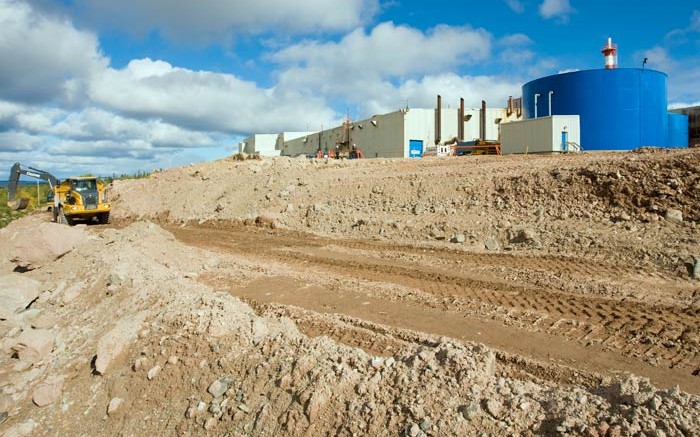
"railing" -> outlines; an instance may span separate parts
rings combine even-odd
[[[578,143],[574,142],[568,142],[564,143],[565,147],[563,151],[566,152],[573,153],[577,153],[582,151],[583,150],[581,146]]]

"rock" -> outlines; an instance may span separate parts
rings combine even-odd
[[[285,211],[287,213],[291,213],[295,211],[295,209],[294,205],[290,203],[286,206]]]
[[[207,390],[215,399],[223,396],[233,383],[233,379],[228,376],[224,376],[212,382],[209,386]]]
[[[129,342],[133,341],[137,338],[137,334],[145,317],[145,311],[132,318],[125,318],[118,322],[113,329],[106,334],[98,341],[97,350],[97,357],[95,361],[95,370],[100,374],[104,375],[111,361],[119,355]]]
[[[157,377],[160,372],[161,372],[162,368],[160,365],[156,365],[148,371],[147,376],[148,380],[152,380]]]
[[[119,275],[115,273],[111,273],[108,278],[107,286],[111,286],[118,287],[122,285],[123,280],[122,279]]]
[[[683,215],[682,211],[675,209],[670,208],[666,210],[664,217],[666,220],[675,223],[679,223],[679,224],[683,222]]]
[[[57,376],[55,377],[49,378],[35,388],[32,396],[32,400],[37,406],[42,407],[53,403],[60,397],[64,381],[63,376]]]
[[[218,419],[214,417],[211,417],[207,419],[204,424],[204,429],[209,431],[215,428],[218,422]]]
[[[32,419],[29,420],[20,424],[15,425],[7,430],[4,430],[3,437],[21,437],[30,436],[34,435],[34,431],[38,424]]]
[[[107,410],[107,415],[111,415],[117,411],[122,405],[124,401],[122,398],[115,397],[110,400]]]
[[[407,434],[412,437],[417,437],[421,432],[420,428],[418,424],[413,423],[409,428]]]
[[[48,313],[44,313],[39,316],[33,321],[31,322],[31,326],[36,329],[50,329],[54,327],[58,322],[58,317],[52,314]]]
[[[485,248],[490,251],[494,251],[500,249],[500,246],[498,242],[495,238],[491,237],[492,238],[487,239],[484,244]]]
[[[694,256],[694,262],[692,272],[692,277],[695,279],[700,279],[700,256],[696,256],[695,258]]]
[[[500,418],[501,411],[502,409],[502,405],[500,401],[494,399],[490,399],[485,401],[485,409],[490,415],[496,419]]]
[[[168,364],[173,365],[177,364],[179,360],[180,359],[176,356],[170,356],[167,361]]]
[[[432,422],[429,418],[425,418],[419,425],[421,430],[425,432],[427,432],[432,426]]]
[[[5,411],[0,411],[0,424],[4,423],[7,419],[8,417],[8,413]]]
[[[460,412],[465,419],[470,420],[476,416],[480,412],[481,408],[478,402],[474,402],[469,405],[464,405],[459,408]]]
[[[460,244],[465,242],[466,241],[466,237],[465,235],[460,233],[461,234],[456,234],[451,237],[450,242],[453,243]]]
[[[529,245],[535,247],[541,247],[539,236],[535,230],[529,227],[525,226],[518,226],[512,228],[509,232],[510,236],[508,241],[513,244],[522,244]]]
[[[3,239],[3,244],[9,245],[5,251],[10,261],[25,270],[33,270],[66,254],[79,245],[88,241],[88,233],[79,227],[70,227],[59,224],[47,222],[42,222],[36,228],[18,233],[14,238]]]
[[[17,339],[17,344],[11,348],[18,353],[20,360],[28,361],[34,363],[45,359],[53,350],[55,343],[55,336],[49,330],[37,329],[29,329],[22,332]]]
[[[33,279],[17,274],[11,274],[0,277],[0,319],[10,320],[15,318],[16,313],[28,307],[40,294],[41,283]]]
[[[3,393],[0,393],[0,412],[6,412],[12,409],[12,408],[15,404],[15,403],[12,398],[12,397],[7,394]]]

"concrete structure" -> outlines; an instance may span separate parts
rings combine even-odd
[[[579,151],[580,137],[580,120],[578,115],[556,115],[501,124],[501,154],[531,153],[545,153],[569,151]]]
[[[349,143],[362,150],[365,158],[405,158],[422,156],[428,146],[434,146],[437,138],[441,144],[457,138],[460,112],[458,108],[436,109],[407,108],[390,113],[352,122],[349,127]],[[301,154],[312,155],[319,151],[329,151],[346,140],[346,131],[343,125],[334,128],[303,136],[293,140],[286,140],[278,150],[284,156],[296,156]],[[485,139],[499,140],[499,124],[508,118],[506,109],[493,109],[487,108],[485,112]],[[463,140],[472,140],[480,137],[480,109],[464,109],[463,124]],[[437,124],[439,112],[441,121]]]
[[[314,132],[284,132],[277,134],[254,134],[247,138],[239,144],[239,152],[243,153],[252,154],[256,153],[266,157],[279,156],[280,152],[281,146],[285,141],[292,140],[312,134]]]
[[[688,116],[688,147],[700,147],[700,106],[696,106],[692,107],[682,108],[672,110],[671,112],[677,114],[682,114]]]

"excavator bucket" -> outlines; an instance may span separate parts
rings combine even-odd
[[[26,209],[29,205],[30,198],[21,198],[11,201],[8,202],[8,207],[13,210],[17,211],[18,210],[22,210]]]

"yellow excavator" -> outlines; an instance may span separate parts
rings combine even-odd
[[[47,197],[47,201],[52,203],[53,218],[55,222],[73,225],[76,220],[92,220],[96,219],[100,224],[108,224],[111,207],[107,200],[105,193],[105,186],[98,178],[90,176],[69,178],[63,181],[58,180],[55,176],[47,172],[30,167],[23,166],[19,163],[15,163],[11,168],[8,186],[8,206],[16,211],[27,208],[30,200],[26,198],[15,199],[19,182],[20,174],[48,181],[50,188]]]

